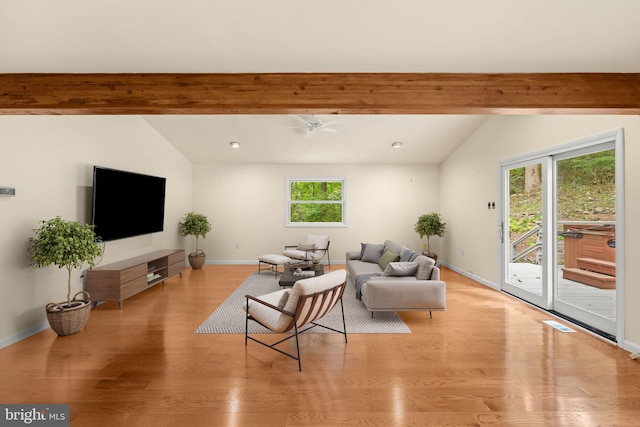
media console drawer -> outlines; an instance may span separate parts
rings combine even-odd
[[[145,276],[147,272],[147,268],[145,264],[141,264],[122,270],[120,274],[121,282],[124,283],[134,280],[142,276]]]
[[[85,279],[86,286],[95,307],[99,301],[117,301],[122,309],[124,300],[172,277],[180,275],[185,266],[185,250],[177,249],[172,250],[161,250],[88,270]]]

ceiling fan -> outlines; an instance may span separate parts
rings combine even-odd
[[[342,121],[340,118],[327,121],[323,121],[313,115],[306,119],[298,115],[289,115],[290,117],[303,124],[306,130],[305,137],[310,138],[317,131],[329,132],[334,133],[341,133],[341,131],[337,129],[330,127]]]

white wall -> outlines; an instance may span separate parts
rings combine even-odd
[[[387,238],[417,249],[422,249],[422,243],[413,228],[419,216],[438,209],[439,187],[438,166],[398,165],[394,166],[372,165],[345,165],[215,164],[211,165],[194,165],[194,210],[209,216],[213,230],[199,245],[207,255],[207,262],[256,262],[259,255],[270,253],[281,253],[285,244],[297,244],[307,234],[329,234],[331,238],[330,254],[333,261],[344,263],[346,251],[360,250],[360,242],[382,243]],[[347,178],[347,202],[348,228],[285,228],[285,180],[287,176],[307,177],[316,176],[338,176]],[[433,238],[433,247],[437,251],[438,238]],[[195,243],[192,239],[190,251],[194,249]]]
[[[498,232],[499,210],[487,210],[487,201],[499,201],[499,161],[559,145],[624,127],[625,143],[625,211],[626,223],[618,229],[618,233],[623,232],[625,239],[625,341],[640,345],[640,312],[636,308],[640,301],[640,282],[636,281],[640,248],[640,224],[636,220],[640,215],[640,199],[636,190],[640,185],[640,168],[636,165],[640,159],[640,116],[492,116],[449,156],[441,166],[441,211],[449,226],[449,231],[444,241],[445,245],[443,256],[447,263],[497,286],[499,281],[499,251]]]
[[[183,214],[192,208],[192,165],[182,155],[143,120],[136,116],[8,116],[0,118],[0,186],[16,187],[16,197],[0,197],[0,269],[2,273],[0,286],[0,347],[38,330],[46,320],[44,306],[49,302],[56,302],[66,299],[66,269],[59,269],[54,266],[40,269],[29,268],[27,255],[28,239],[39,222],[59,215],[66,219],[90,222],[91,204],[92,169],[94,164],[148,174],[167,177],[165,232],[106,243],[103,264],[162,248],[183,248],[185,241],[177,232],[177,224]],[[75,291],[81,290],[80,270],[75,270],[71,283]]]
[[[0,186],[16,187],[17,197],[0,197],[0,267],[3,272],[0,290],[0,346],[35,330],[45,322],[44,304],[65,298],[65,272],[54,267],[36,270],[29,268],[26,254],[28,238],[38,221],[58,215],[88,222],[90,211],[91,172],[93,164],[167,177],[167,200],[165,218],[165,232],[108,243],[103,264],[162,248],[183,247],[193,249],[194,239],[178,236],[177,224],[185,212],[193,210],[209,215],[214,229],[201,243],[209,262],[255,262],[260,254],[281,252],[284,244],[296,244],[306,233],[328,233],[332,239],[331,252],[333,261],[344,262],[345,251],[358,250],[361,242],[379,242],[390,239],[420,250],[424,243],[412,229],[419,215],[433,211],[441,212],[449,227],[445,238],[432,238],[432,248],[448,263],[492,283],[498,284],[498,210],[488,210],[485,203],[498,200],[498,161],[621,127],[625,129],[626,224],[624,228],[626,277],[625,341],[640,343],[640,313],[634,309],[640,300],[640,284],[634,279],[640,252],[640,201],[634,192],[640,183],[640,169],[635,164],[640,157],[640,117],[633,116],[492,116],[453,152],[441,166],[225,164],[193,165],[143,120],[136,116],[10,116],[0,118]],[[348,228],[288,228],[284,227],[285,181],[286,176],[343,176],[347,178]],[[78,270],[73,280],[76,290],[81,289]]]

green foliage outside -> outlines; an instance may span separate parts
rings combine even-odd
[[[68,282],[67,303],[71,305],[71,273],[74,268],[79,268],[86,262],[92,268],[95,264],[95,259],[103,254],[103,247],[100,240],[95,234],[93,225],[81,224],[76,221],[65,220],[58,216],[50,220],[41,222],[41,226],[33,230],[35,237],[29,237],[29,249],[30,265],[35,268],[41,268],[53,264],[61,268],[65,267],[68,271]]]
[[[611,220],[615,219],[615,150],[609,150],[558,161],[558,198],[557,202],[558,220],[563,221],[571,220],[590,221]],[[525,167],[510,170],[510,231],[517,234],[526,232],[534,227],[541,219],[541,192],[537,191],[528,193],[524,191],[525,185]]]
[[[601,152],[564,160],[558,163],[558,176],[562,178],[561,185],[571,185],[575,186],[586,185],[613,185],[615,182],[615,150],[610,150]]]
[[[291,201],[342,201],[342,181],[326,182],[304,181],[291,181]]]
[[[295,223],[312,222],[326,223],[343,221],[343,181],[318,182],[314,181],[292,181],[290,184],[291,197],[290,220]]]
[[[558,177],[560,177],[560,186],[566,186],[579,188],[584,186],[603,185],[613,185],[615,182],[615,150],[609,150],[563,160],[558,163]],[[524,192],[525,182],[525,167],[510,170],[510,194],[520,194]]]
[[[536,222],[540,222],[542,218],[541,214],[536,215],[528,215],[524,217],[520,218],[514,218],[512,215],[509,219],[510,225],[510,231],[514,233],[524,233],[532,229],[536,224]]]
[[[291,222],[316,222],[321,223],[338,222],[342,222],[343,218],[342,211],[342,204],[301,204],[297,203],[291,205],[291,209],[290,216]]]

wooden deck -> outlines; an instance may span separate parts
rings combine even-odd
[[[564,278],[559,273],[558,293],[559,299],[572,305],[599,315],[608,319],[615,320],[616,316],[616,289],[604,289],[582,283]],[[511,278],[510,280],[512,284],[528,291],[540,294],[541,290],[541,282],[542,266],[526,263],[511,263],[510,268]]]

